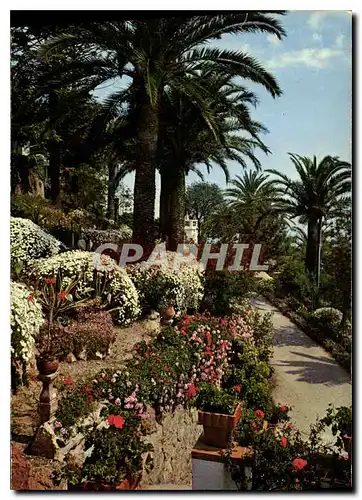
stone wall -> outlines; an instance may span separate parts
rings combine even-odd
[[[149,473],[144,473],[142,478],[141,487],[160,484],[182,484],[184,485],[192,483],[192,465],[191,452],[202,431],[202,426],[197,424],[197,411],[193,410],[177,409],[173,415],[168,414],[164,417],[161,425],[155,422],[156,430],[151,435],[147,436],[147,442],[152,443],[154,447],[153,458],[153,470]]]

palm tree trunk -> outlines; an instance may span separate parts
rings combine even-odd
[[[157,107],[151,104],[145,91],[141,91],[138,95],[139,110],[136,143],[136,170],[134,190],[134,213],[133,236],[133,242],[140,244],[152,244],[154,239],[154,223],[155,201],[156,188],[155,177],[155,158],[157,145],[158,129],[158,112]]]
[[[306,254],[305,265],[306,269],[310,276],[314,282],[316,280],[317,270],[317,258],[318,236],[318,218],[313,216],[308,219],[307,242]]]
[[[106,218],[114,220],[114,216],[115,212],[114,207],[114,198],[115,194],[114,189],[114,179],[116,170],[115,165],[114,163],[110,162],[108,165],[108,180],[107,203],[107,207]]]
[[[170,218],[170,193],[171,189],[170,182],[170,172],[172,172],[172,166],[167,166],[160,169],[160,215],[159,222],[160,238],[165,242],[168,234],[168,226]]]
[[[322,240],[322,217],[321,217],[318,223],[318,241],[317,254],[316,275],[316,279],[317,289],[319,289],[320,283],[321,260]]]
[[[60,194],[60,186],[61,164],[61,160],[60,143],[56,141],[49,141],[48,145],[49,159],[49,170],[51,185],[50,193],[51,199],[54,205],[58,207],[61,205]]]
[[[59,207],[61,205],[60,194],[60,187],[61,165],[61,157],[60,142],[56,140],[51,140],[48,142],[49,164],[49,174],[51,183],[51,187],[50,192],[51,199],[54,205]],[[50,120],[53,125],[54,133],[56,133],[56,128],[55,124],[56,116],[56,109],[58,102],[57,94],[53,91],[49,93],[49,112]]]
[[[177,165],[176,168],[168,169],[166,187],[167,185],[167,194],[169,201],[169,209],[168,220],[166,224],[166,232],[168,244],[168,249],[171,251],[176,251],[178,243],[182,243],[184,239],[185,201],[185,170],[182,165]]]

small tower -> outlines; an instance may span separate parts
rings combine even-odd
[[[198,242],[198,220],[190,219],[187,211],[185,218],[184,227],[185,236],[185,240],[187,241],[192,240],[196,245]]]

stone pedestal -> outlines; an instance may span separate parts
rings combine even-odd
[[[192,451],[192,489],[200,491],[234,491],[238,489],[234,481],[232,480],[231,475],[225,462],[225,456],[226,449],[215,448],[204,444],[201,437],[197,442]],[[231,453],[231,459],[234,464],[244,468],[244,474],[249,480],[251,489],[251,472],[250,468],[244,466],[244,460],[253,452],[248,448],[239,446],[235,446]]]
[[[39,374],[38,379],[43,383],[42,391],[39,398],[39,411],[41,424],[48,421],[55,415],[58,407],[58,400],[57,391],[53,385],[54,380],[56,379],[58,375],[57,372],[49,375],[43,375]]]

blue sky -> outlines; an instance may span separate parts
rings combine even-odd
[[[294,169],[286,153],[291,152],[303,155],[322,157],[328,154],[339,156],[344,160],[351,161],[351,88],[352,84],[351,61],[352,18],[350,13],[343,11],[291,11],[281,19],[288,36],[281,41],[272,35],[259,34],[228,35],[213,44],[224,48],[245,51],[260,61],[276,77],[283,92],[281,97],[274,99],[260,86],[247,82],[247,86],[259,96],[259,106],[252,110],[252,116],[268,128],[269,133],[263,136],[264,141],[271,151],[270,155],[258,154],[264,169],[274,168],[294,178]],[[224,173],[216,166],[208,176],[204,167],[205,180],[218,183],[222,188],[226,186]],[[228,165],[232,177],[242,172],[241,167],[236,163],[230,161]],[[100,97],[119,88],[120,82],[95,93]],[[129,175],[124,183],[133,189],[134,175]],[[199,178],[194,174],[190,174],[187,179],[187,185]],[[159,180],[157,175],[157,194],[159,191]],[[158,200],[155,211],[158,212]]]

